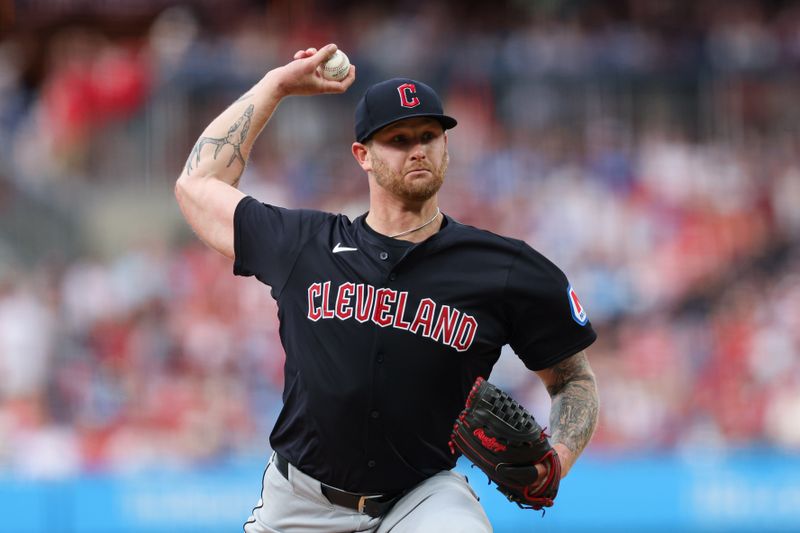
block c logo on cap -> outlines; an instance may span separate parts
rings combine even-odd
[[[397,87],[400,96],[401,106],[408,108],[413,108],[421,104],[416,95],[416,88],[415,84],[409,83],[405,83]]]

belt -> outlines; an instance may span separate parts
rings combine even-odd
[[[404,493],[392,494],[363,494],[347,492],[321,483],[321,493],[333,504],[349,508],[368,515],[372,517],[379,517],[383,515],[402,497]],[[272,463],[285,478],[289,481],[289,462],[283,457],[275,452]]]

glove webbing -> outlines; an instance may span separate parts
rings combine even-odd
[[[524,432],[530,431],[535,423],[534,418],[528,413],[507,393],[498,389],[494,389],[496,393],[491,402],[487,402],[490,406],[490,412],[514,429]],[[542,431],[542,438],[548,437]]]

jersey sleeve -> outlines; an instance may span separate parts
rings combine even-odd
[[[317,211],[288,209],[261,203],[249,196],[242,199],[237,206],[234,213],[234,249],[235,255],[233,273],[240,276],[254,276],[262,282],[272,287],[273,295],[277,297],[289,276],[299,253],[305,244],[333,215]]]
[[[523,242],[519,253],[510,270],[506,287],[506,293],[511,324],[510,346],[530,370],[540,370],[548,368],[587,347],[595,341],[597,336],[575,292],[564,273],[554,264]]]

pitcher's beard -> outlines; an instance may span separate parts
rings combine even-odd
[[[406,180],[404,173],[407,169],[402,172],[392,171],[383,159],[372,154],[373,172],[377,184],[400,198],[413,201],[424,201],[434,196],[442,186],[449,162],[449,157],[446,151],[438,165],[426,167],[430,173],[430,177]]]

